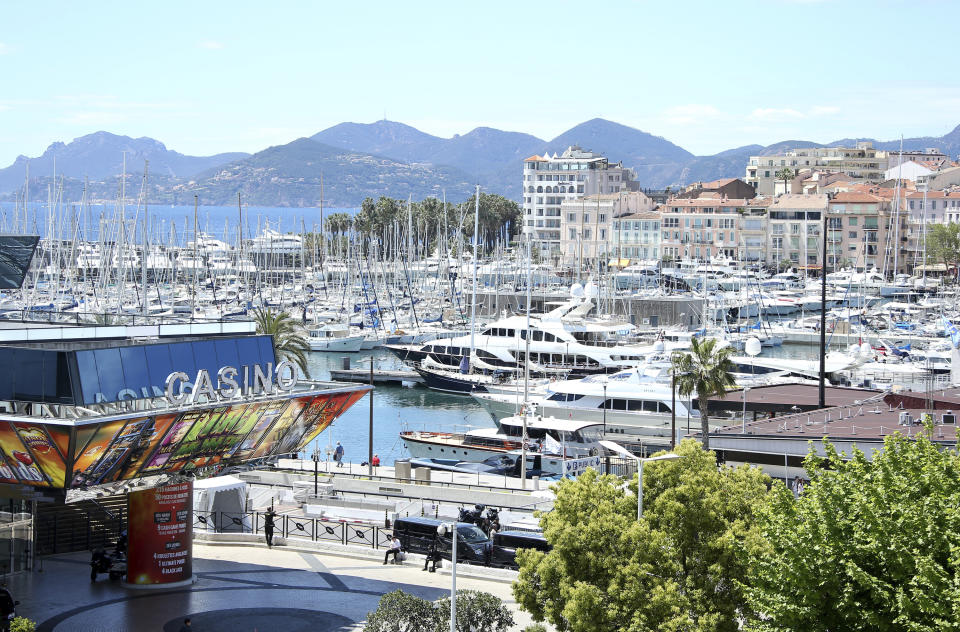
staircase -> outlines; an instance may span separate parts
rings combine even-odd
[[[91,551],[99,547],[109,549],[114,545],[120,532],[127,526],[127,499],[125,494],[89,500],[85,500],[61,505],[49,505],[39,504],[36,519],[36,536],[35,549],[37,556],[50,555],[80,551]]]

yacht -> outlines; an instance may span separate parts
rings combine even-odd
[[[290,233],[285,234],[265,227],[262,233],[252,240],[248,251],[253,254],[268,255],[287,255],[294,254],[299,255],[302,251],[302,237],[296,234]]]
[[[699,430],[699,413],[689,408],[684,398],[677,398],[674,403],[668,379],[669,357],[664,355],[662,362],[656,361],[640,367],[608,375],[596,375],[577,380],[566,380],[549,383],[541,394],[531,397],[530,402],[545,416],[602,424],[606,435],[616,435],[617,439],[635,442],[663,439],[669,441],[671,432],[672,410],[675,405],[677,420],[685,425],[689,415],[693,427]],[[497,420],[517,414],[518,407],[522,404],[522,394],[476,392],[471,395]]]
[[[464,357],[470,357],[475,368],[482,365],[490,369],[521,370],[527,358],[527,346],[529,341],[529,357],[531,372],[540,375],[562,372],[579,375],[616,371],[634,366],[655,348],[630,343],[627,337],[635,332],[633,325],[583,318],[594,307],[591,300],[574,299],[546,314],[530,318],[528,342],[526,316],[512,316],[491,323],[473,336],[466,335],[419,345],[385,345],[404,361],[421,363],[428,358],[438,365],[453,369],[460,368]]]
[[[316,329],[309,330],[308,340],[311,350],[320,351],[359,352],[364,342],[364,336],[360,334],[353,334],[349,325],[331,323]]]
[[[524,419],[522,415],[501,419],[496,428],[477,429],[462,433],[414,431],[401,432],[400,437],[411,456],[416,459],[451,458],[467,461],[482,462],[493,456],[516,453],[522,449]],[[598,443],[602,438],[602,425],[593,422],[575,421],[546,417],[539,415],[526,415],[527,451],[541,456],[540,470],[546,473],[561,474],[564,460],[598,456],[604,453],[604,448]]]

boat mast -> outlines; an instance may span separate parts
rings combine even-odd
[[[476,323],[476,299],[478,276],[478,241],[479,219],[479,203],[480,187],[477,183],[475,190],[475,211],[473,241],[473,282],[471,312],[471,327],[470,350],[470,356],[468,364],[469,373],[473,373],[473,357],[476,351],[475,343]]]
[[[526,489],[526,454],[527,432],[527,421],[529,413],[529,385],[530,363],[530,317],[532,298],[532,261],[531,257],[532,249],[532,226],[524,226],[523,231],[527,237],[527,268],[526,291],[526,314],[524,368],[524,392],[523,425],[521,452],[521,481],[522,489]]]

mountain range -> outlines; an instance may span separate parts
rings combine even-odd
[[[320,205],[322,180],[325,206],[358,206],[364,197],[421,198],[436,194],[457,202],[471,195],[476,182],[486,191],[519,200],[523,159],[533,154],[560,153],[572,144],[596,151],[635,170],[641,186],[655,188],[743,175],[745,165],[750,155],[772,155],[792,148],[820,146],[810,141],[788,140],[766,146],[753,144],[699,157],[661,137],[597,117],[580,124],[547,141],[528,134],[483,127],[449,138],[434,136],[402,123],[383,120],[372,123],[341,123],[310,136],[252,154],[236,152],[203,157],[183,155],[150,138],[133,138],[100,131],[66,142],[54,142],[39,158],[18,157],[11,166],[0,169],[0,193],[10,200],[22,188],[29,160],[31,199],[45,198],[54,173],[64,188],[65,199],[78,200],[86,180],[88,198],[103,200],[116,199],[125,156],[128,184],[142,176],[145,160],[149,166],[150,203],[190,204],[197,194],[203,204],[234,204],[238,192],[252,205],[302,207]],[[903,148],[911,150],[936,148],[953,157],[960,152],[960,125],[944,136],[903,139]],[[901,142],[846,138],[825,146],[850,146],[861,140],[871,140],[878,149],[896,150]]]

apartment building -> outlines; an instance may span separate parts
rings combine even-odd
[[[661,218],[659,212],[651,211],[632,213],[620,216],[614,219],[612,239],[614,247],[613,253],[615,257],[633,260],[656,261],[660,260]]]
[[[523,209],[525,226],[532,230],[533,245],[546,257],[557,257],[561,254],[562,232],[561,205],[564,201],[588,195],[618,193],[623,190],[636,188],[632,172],[620,163],[610,163],[606,157],[596,153],[582,150],[579,146],[571,146],[560,155],[533,156],[524,160],[523,179]]]
[[[780,155],[760,156],[750,156],[744,180],[756,190],[757,194],[769,196],[785,192],[784,182],[776,177],[777,172],[785,168],[791,168],[795,175],[806,170],[821,170],[844,173],[858,182],[873,181],[881,181],[888,166],[889,152],[874,149],[871,142],[859,142],[854,148],[828,147],[798,148]]]
[[[888,168],[897,167],[900,163],[913,162],[923,166],[933,171],[937,170],[941,168],[950,161],[950,157],[935,148],[928,148],[922,151],[889,151]]]
[[[788,261],[797,268],[819,269],[823,215],[827,210],[829,197],[825,194],[784,194],[774,200],[768,210],[768,254],[767,261],[772,264]]]
[[[839,192],[829,201],[828,216],[828,266],[853,267],[861,271],[873,268],[883,269],[883,258],[886,250],[887,232],[889,225],[889,201],[878,195],[859,191]]]
[[[906,223],[903,242],[904,260],[913,266],[906,270],[912,272],[924,263],[924,244],[931,225],[960,221],[960,192],[928,191],[909,191],[904,193],[903,213]]]
[[[693,259],[707,261],[716,256],[738,257],[740,218],[750,204],[746,199],[729,199],[706,196],[693,199],[671,198],[661,209],[661,257],[667,259]]]
[[[939,191],[960,185],[960,167],[947,167],[936,171],[918,176],[915,181],[917,190]]]
[[[615,219],[623,215],[649,212],[655,208],[655,202],[643,192],[638,190],[615,193],[589,195],[563,200],[560,205],[560,253],[565,264],[595,262],[597,257],[607,258],[615,255],[618,236],[614,230]]]

